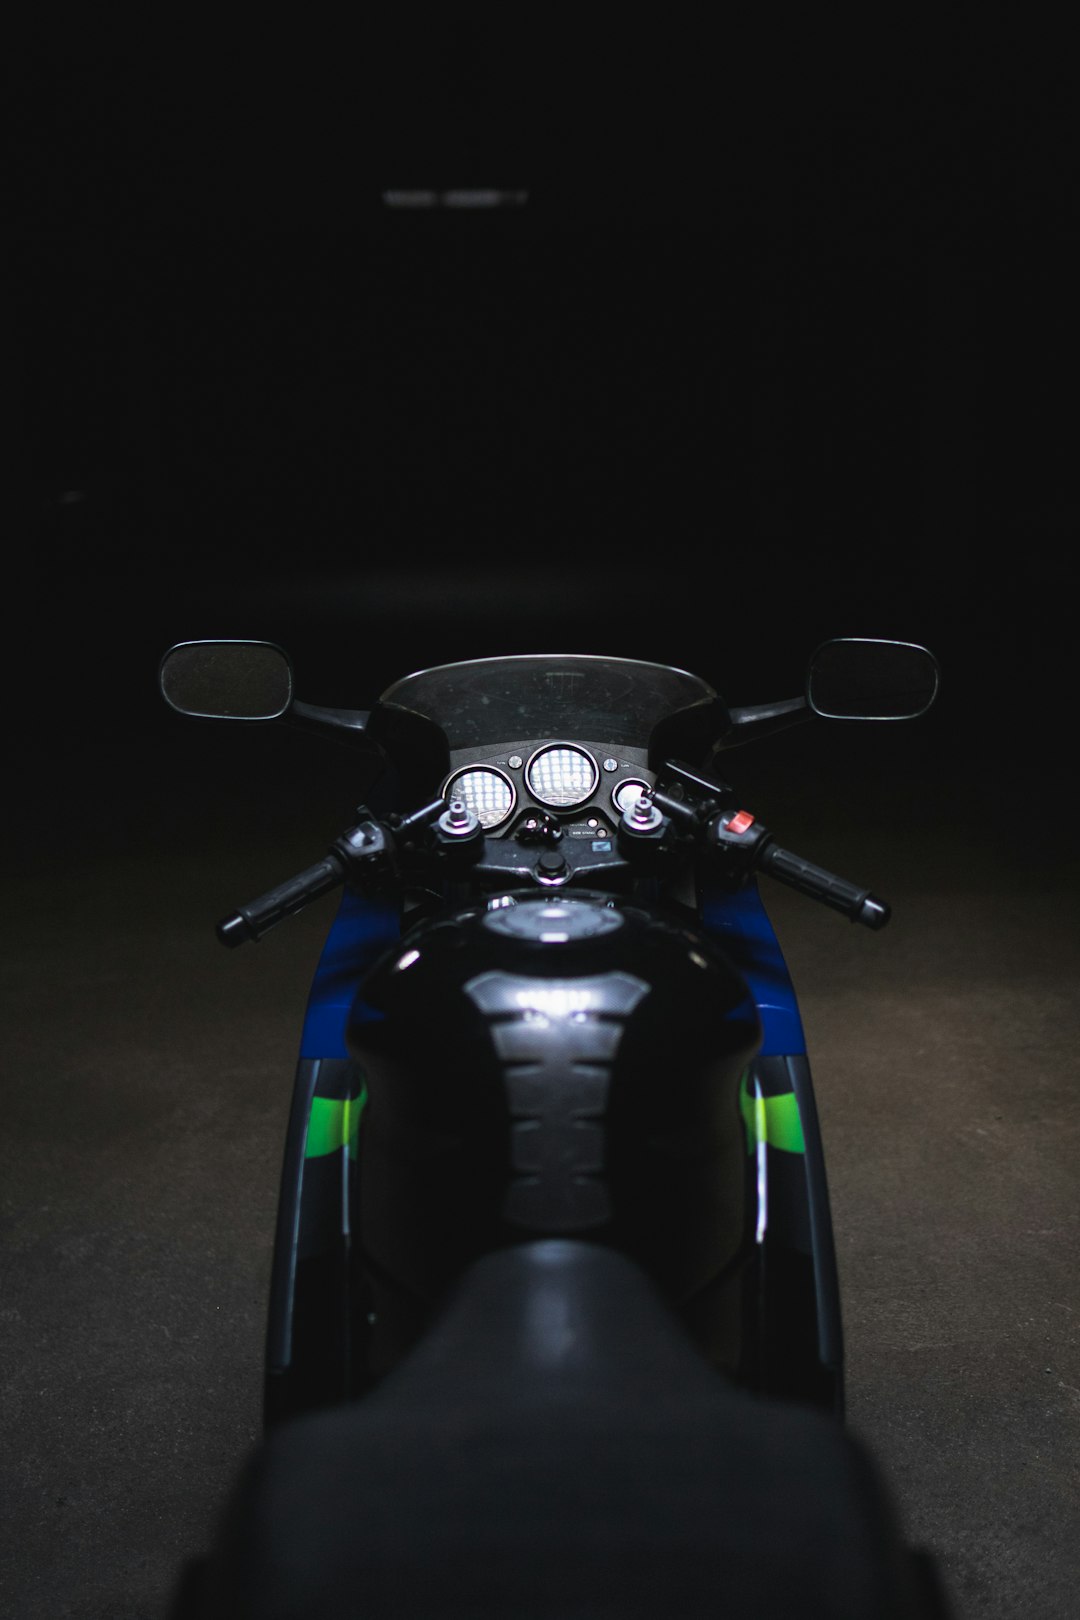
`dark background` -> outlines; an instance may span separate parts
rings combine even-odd
[[[151,753],[163,735],[151,671],[172,638],[261,634],[287,643],[308,699],[361,705],[407,669],[470,654],[563,647],[675,661],[706,674],[735,702],[794,691],[809,649],[831,634],[897,635],[934,644],[946,677],[934,734],[948,758],[1030,724],[1071,682],[1070,628],[1076,579],[1077,143],[1071,88],[1049,42],[1016,37],[894,38],[885,24],[855,39],[643,28],[636,34],[443,22],[325,39],[293,29],[204,40],[57,42],[12,85],[12,230],[5,259],[16,428],[8,523],[22,688],[55,698],[99,687],[93,726],[129,754],[134,721]],[[380,204],[386,185],[527,185],[523,211],[403,214]]]
[[[289,647],[307,700],[360,707],[407,670],[470,655],[565,649],[670,661],[706,676],[734,703],[794,694],[810,649],[832,635],[898,636],[932,645],[944,672],[940,704],[919,726],[810,728],[731,762],[748,800],[796,847],[887,892],[898,918],[881,946],[778,900],[823,1086],[853,1360],[853,1415],[891,1470],[912,1533],[938,1547],[967,1614],[1069,1614],[1078,1571],[1065,1554],[1077,1503],[1075,1295],[1075,859],[1068,830],[1077,582],[1078,130],[1065,42],[985,32],[914,38],[885,21],[859,33],[644,25],[635,33],[553,17],[541,24],[418,20],[332,36],[294,22],[252,34],[56,37],[9,73],[4,378],[13,407],[4,493],[12,877],[7,1300],[12,1613],[147,1615],[183,1554],[197,1549],[257,1419],[259,1346],[273,1203],[298,1010],[327,916],[307,917],[240,961],[214,955],[213,917],[320,853],[356,799],[348,753],[274,727],[227,734],[178,721],[155,696],[156,661],[172,641],[216,635],[266,637]],[[390,212],[383,188],[456,184],[528,188],[527,207],[496,212]],[[246,1132],[239,1170],[222,1144]]]

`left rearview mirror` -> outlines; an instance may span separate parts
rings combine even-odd
[[[177,644],[164,655],[159,670],[159,688],[166,702],[178,712],[189,717],[246,720],[273,720],[282,717],[291,705],[293,687],[291,661],[281,648],[269,642],[233,640],[229,641],[196,641]]]

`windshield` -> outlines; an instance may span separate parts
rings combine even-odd
[[[384,691],[379,703],[418,712],[442,727],[452,750],[527,738],[570,736],[644,748],[655,725],[675,712],[717,699],[714,690],[698,677],[678,669],[636,660],[584,655],[552,654],[488,658],[444,665],[407,676]]]

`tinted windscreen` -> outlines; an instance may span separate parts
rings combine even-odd
[[[579,655],[554,654],[485,659],[446,665],[409,675],[386,690],[379,702],[421,713],[442,727],[452,749],[539,737],[570,736],[644,748],[654,725],[672,713],[716,698],[713,689],[698,677],[670,667],[633,660]]]

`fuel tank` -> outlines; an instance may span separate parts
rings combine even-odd
[[[739,1103],[739,1079],[761,1041],[757,1011],[741,976],[691,920],[603,894],[562,896],[512,893],[428,918],[403,936],[362,981],[348,1026],[348,1047],[365,1072],[368,1097],[359,1144],[359,1238],[374,1274],[418,1302],[434,1303],[467,1263],[488,1250],[541,1237],[581,1236],[617,1247],[639,1262],[675,1304],[694,1296],[737,1262],[752,1230],[752,1199]]]

